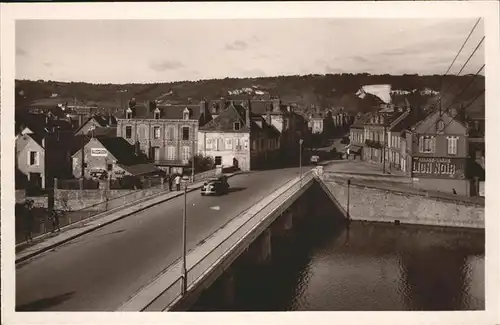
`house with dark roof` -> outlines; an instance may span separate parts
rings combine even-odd
[[[75,131],[75,135],[82,135],[80,134],[88,135],[92,134],[96,129],[101,129],[100,133],[107,133],[103,129],[109,128],[114,130],[115,137],[116,135],[116,130],[117,122],[115,117],[111,115],[92,115],[88,120],[81,124],[79,128]],[[110,131],[109,134],[113,134],[113,131]]]
[[[279,156],[280,142],[281,134],[277,128],[271,124],[262,115],[253,112],[253,107],[252,102],[248,100],[241,103],[229,102],[227,107],[222,111],[218,112],[217,117],[203,126],[200,127],[198,135],[198,153],[206,156],[210,156],[214,157],[216,164],[224,166],[234,166],[243,170],[249,170],[259,168],[263,168],[276,162]]]
[[[189,167],[188,162],[198,150],[198,128],[204,125],[212,119],[208,106],[208,102],[203,100],[197,105],[158,105],[154,102],[148,102],[143,105],[131,101],[128,108],[118,115],[117,122],[117,136],[125,139],[128,143],[137,147],[144,154],[158,167],[170,173],[175,172],[182,173],[184,167]]]
[[[102,137],[100,138],[94,137],[85,142],[83,149],[77,150],[72,156],[72,164],[73,176],[80,179],[82,175],[82,165],[84,178],[94,178],[109,177],[112,179],[117,179],[126,175],[137,176],[145,176],[158,174],[162,171],[147,160],[147,157],[143,156],[135,147],[122,138],[116,137]]]
[[[16,162],[18,171],[26,176],[28,187],[43,189],[52,186],[53,178],[63,178],[70,176],[70,150],[67,144],[73,140],[73,131],[70,124],[65,120],[58,119],[57,116],[38,114],[28,114],[16,115]]]

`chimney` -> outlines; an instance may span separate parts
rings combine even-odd
[[[206,100],[204,99],[200,101],[200,126],[204,125],[206,121],[207,113],[208,115],[208,104]]]
[[[277,96],[278,97],[274,97],[272,101],[273,109],[273,111],[277,112],[281,111],[280,110],[281,101],[279,97]]]
[[[219,100],[219,107],[217,112],[215,113],[219,113],[225,109],[226,101],[224,97],[221,97]]]
[[[271,115],[269,111],[266,111],[266,121],[268,125],[271,125],[272,124]]]
[[[250,130],[251,121],[250,116],[251,118],[251,107],[249,104],[248,107],[245,108],[245,121],[246,125]]]
[[[83,123],[83,117],[80,113],[78,116],[78,122],[79,128]]]

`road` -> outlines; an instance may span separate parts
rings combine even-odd
[[[29,310],[64,311],[110,311],[114,310],[181,256],[181,235],[184,198],[181,196],[118,221],[67,243],[39,257],[16,266],[16,307],[18,311]],[[243,211],[249,208],[299,173],[298,167],[285,169],[254,172],[235,176],[229,179],[231,190],[229,194],[218,197],[202,197],[199,191],[188,193],[187,248],[192,249],[202,240]],[[304,166],[303,172],[311,168]]]

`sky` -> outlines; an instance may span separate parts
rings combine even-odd
[[[404,74],[444,74],[474,25],[477,19],[382,19],[344,18],[310,19],[169,20],[17,20],[16,25],[16,79],[47,80],[102,83],[148,83],[232,77],[263,77],[267,76],[339,73]],[[457,73],[484,35],[484,26],[482,20],[449,73]],[[484,62],[484,42],[462,73],[476,73]]]

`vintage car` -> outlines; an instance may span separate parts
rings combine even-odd
[[[214,194],[217,195],[227,194],[229,190],[229,185],[227,181],[227,177],[225,176],[219,176],[221,177],[212,178],[206,181],[202,187],[201,190],[201,196]]]
[[[319,163],[320,159],[319,155],[312,155],[310,158],[310,162],[315,165],[317,165]]]

